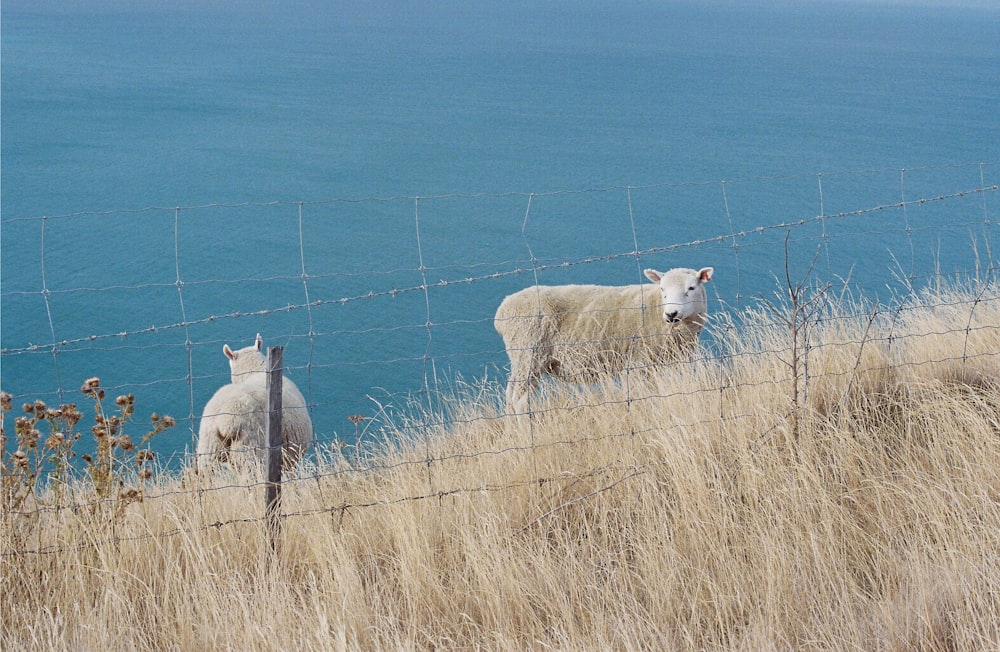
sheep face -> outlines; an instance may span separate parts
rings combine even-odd
[[[254,374],[266,372],[266,357],[261,353],[262,345],[262,336],[258,333],[253,345],[234,351],[226,344],[223,348],[223,352],[229,360],[232,383],[242,383],[254,378]]]
[[[698,270],[677,268],[665,273],[652,269],[646,269],[644,273],[648,279],[659,286],[662,296],[664,320],[668,323],[690,322],[700,327],[704,321],[707,310],[707,299],[703,284],[711,279],[714,269],[709,266]]]

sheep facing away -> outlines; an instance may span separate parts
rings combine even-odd
[[[647,370],[675,361],[690,358],[697,348],[699,335],[707,319],[707,299],[703,285],[712,278],[713,267],[698,269],[677,268],[664,273],[649,268],[643,272],[652,283],[622,286],[573,285],[529,287],[506,297],[497,310],[493,324],[503,339],[510,362],[510,371],[506,392],[508,414],[527,412],[528,399],[543,375],[570,382],[593,382],[602,376],[617,375],[626,369]]]
[[[261,352],[263,338],[258,334],[253,345],[234,351],[226,344],[222,350],[230,362],[231,382],[219,388],[205,406],[200,423],[197,447],[197,468],[203,472],[219,461],[239,462],[248,453],[254,454],[262,467],[266,467],[267,457],[266,425],[268,420],[266,358]],[[304,398],[294,383],[286,376],[282,377],[282,470],[293,469],[313,440],[313,429]]]

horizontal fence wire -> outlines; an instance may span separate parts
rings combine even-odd
[[[336,517],[402,504],[561,485],[587,478],[615,486],[652,469],[635,465],[603,465],[555,475],[541,469],[531,478],[453,484],[446,473],[448,465],[511,458],[609,440],[637,442],[705,424],[753,424],[759,442],[767,441],[791,412],[762,413],[725,404],[700,422],[675,422],[659,427],[574,433],[517,444],[441,453],[436,441],[461,428],[509,426],[503,396],[509,370],[507,352],[494,327],[494,313],[503,297],[534,283],[623,285],[643,282],[642,269],[713,265],[709,318],[691,368],[712,368],[716,381],[694,389],[637,382],[649,363],[636,362],[607,396],[587,389],[568,402],[545,402],[546,382],[532,400],[530,423],[581,410],[637,409],[645,402],[670,402],[785,386],[785,376],[744,380],[728,375],[745,358],[788,365],[795,347],[803,346],[805,362],[824,356],[858,356],[865,347],[888,353],[937,339],[963,343],[915,361],[897,359],[867,372],[913,367],[931,369],[954,363],[996,364],[1000,352],[980,350],[969,343],[995,334],[1000,324],[976,320],[999,302],[994,255],[998,163],[866,170],[682,184],[672,183],[532,193],[469,194],[142,208],[3,219],[4,241],[2,384],[12,403],[88,403],[76,390],[84,379],[99,375],[108,394],[134,393],[138,406],[175,415],[176,431],[151,440],[163,481],[145,483],[132,479],[147,510],[193,493],[202,505],[231,490],[263,491],[264,482],[237,474],[212,480],[184,478],[196,464],[194,444],[203,407],[216,388],[230,381],[221,346],[246,347],[257,332],[286,350],[286,371],[304,393],[315,430],[315,456],[284,480],[289,490],[316,486],[331,493],[328,504],[283,512],[281,519]],[[44,545],[0,552],[1,556],[56,553],[84,546],[138,542],[250,524],[265,526],[264,512],[255,515],[209,518],[199,526],[111,536],[104,542]],[[114,508],[121,498],[79,492],[69,504],[30,499],[4,513],[5,522]],[[423,488],[407,494],[334,497],[334,486],[401,472],[424,474]],[[729,345],[751,326],[758,332],[787,331],[790,301],[796,294],[817,299],[802,325],[802,342],[773,340],[738,350]],[[855,368],[801,370],[808,391],[853,377]],[[853,336],[812,341],[808,331],[842,327]],[[950,315],[920,330],[907,322],[928,312]],[[5,460],[17,444],[6,423]],[[582,352],[608,341],[576,340]],[[976,294],[952,297],[953,287],[971,288]],[[130,257],[157,254],[142,266]],[[116,255],[108,257],[106,241],[116,242]]]

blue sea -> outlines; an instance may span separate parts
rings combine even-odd
[[[995,270],[1000,159],[1000,6],[993,2],[839,0],[795,2],[648,1],[376,2],[5,1],[2,8],[0,199],[2,386],[16,401],[86,402],[78,389],[85,378],[98,375],[110,394],[135,393],[140,421],[153,411],[175,415],[179,426],[153,442],[162,459],[176,465],[192,447],[202,405],[229,375],[221,345],[247,346],[260,331],[267,346],[283,346],[286,369],[307,396],[320,442],[355,440],[350,414],[363,414],[362,431],[374,442],[382,426],[404,421],[411,401],[433,408],[438,390],[504,380],[506,359],[491,318],[502,296],[532,283],[639,283],[644,267],[714,266],[710,309],[736,311],[778,291],[787,268],[818,283],[847,284],[853,293],[889,300],[907,283],[926,287],[940,274],[969,277]]]

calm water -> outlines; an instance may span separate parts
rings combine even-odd
[[[18,399],[75,400],[82,379],[97,374],[116,391],[135,391],[141,415],[156,410],[178,416],[182,426],[157,444],[165,455],[190,447],[194,416],[227,374],[221,343],[248,344],[258,330],[270,345],[283,345],[289,371],[312,403],[319,437],[352,439],[348,414],[393,416],[406,395],[455,377],[502,378],[505,359],[490,319],[502,296],[534,281],[532,256],[541,282],[640,282],[639,267],[716,266],[713,306],[738,306],[775,289],[773,274],[783,274],[783,229],[752,229],[862,210],[861,215],[795,226],[791,235],[792,265],[803,270],[818,250],[818,280],[849,277],[863,291],[877,293],[901,273],[925,283],[935,268],[969,273],[975,265],[973,243],[997,251],[995,191],[881,211],[864,209],[989,186],[1000,179],[1000,8],[977,4],[841,3],[593,2],[430,3],[395,1],[367,3],[255,3],[235,9],[187,3],[162,11],[149,2],[4,3],[2,21],[2,383]]]

